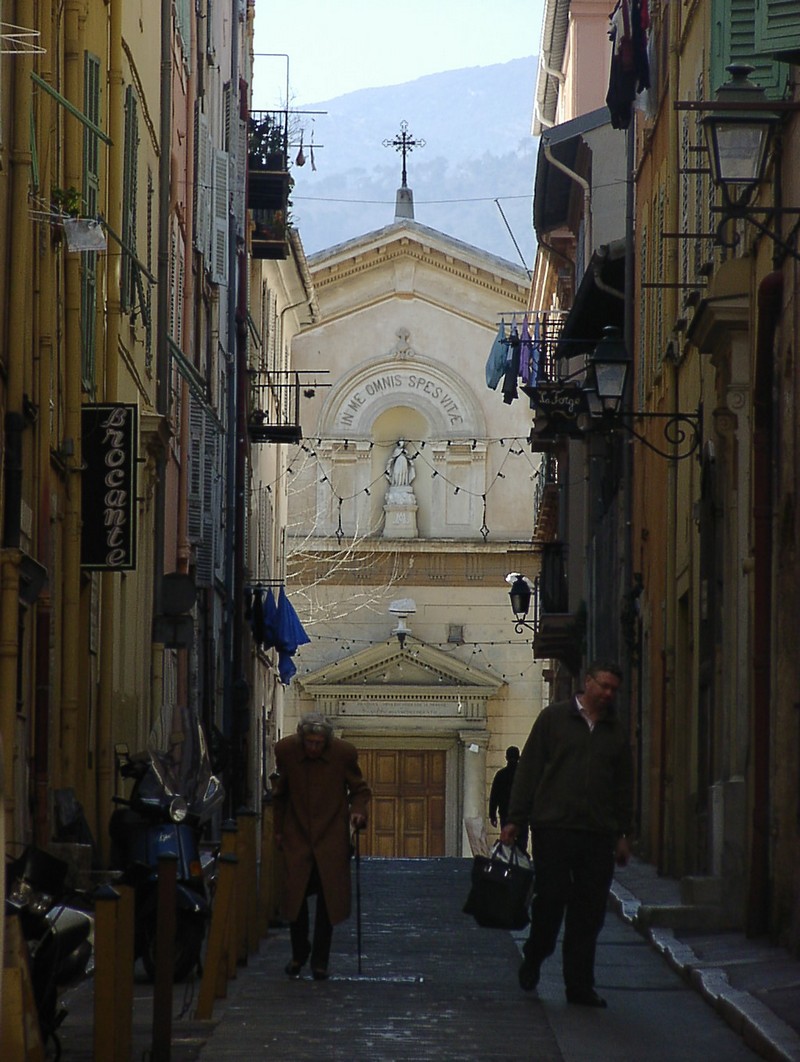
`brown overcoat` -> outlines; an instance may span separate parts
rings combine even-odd
[[[279,740],[275,748],[277,775],[273,788],[275,836],[280,838],[285,871],[282,908],[284,914],[291,922],[297,918],[308,884],[314,862],[316,862],[331,923],[335,925],[347,918],[350,912],[350,814],[366,815],[371,793],[361,773],[355,746],[333,737],[319,759],[306,757],[301,736],[297,734]]]

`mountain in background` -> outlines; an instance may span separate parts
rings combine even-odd
[[[396,148],[382,144],[400,134],[400,121],[407,120],[409,136],[426,144],[413,150],[407,161],[408,184],[414,195],[415,221],[521,265],[517,242],[528,268],[532,266],[535,244],[532,222],[532,199],[537,143],[530,131],[537,63],[535,56],[495,65],[469,68],[426,76],[401,85],[361,90],[324,102],[292,108],[292,218],[308,255],[385,226],[394,221],[395,195],[401,183],[402,159]],[[305,166],[295,164],[302,138]],[[311,143],[317,171],[311,166]]]

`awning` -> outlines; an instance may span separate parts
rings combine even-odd
[[[610,124],[610,115],[607,107],[603,107],[556,126],[542,133],[539,144],[534,192],[533,217],[534,227],[538,236],[568,225],[573,197],[577,196],[580,204],[582,194],[578,185],[566,174],[551,164],[545,153],[548,146],[556,159],[588,180],[591,178],[591,152],[583,137],[591,131]]]

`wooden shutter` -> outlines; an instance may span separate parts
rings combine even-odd
[[[212,147],[210,136],[208,117],[204,114],[198,100],[195,116],[195,186],[194,209],[194,246],[208,261],[211,239]]]
[[[796,0],[758,0],[756,8],[756,45],[761,52],[796,63],[800,60],[800,8]]]
[[[788,68],[786,64],[774,61],[769,53],[765,53],[756,43],[756,0],[713,0],[712,13],[711,90],[712,95],[730,77],[725,68],[732,63],[746,63],[756,68],[750,78],[763,88],[770,98],[783,97],[788,77]]]
[[[228,264],[229,186],[229,156],[225,151],[214,150],[212,251],[211,268],[212,280],[218,284],[227,284]]]

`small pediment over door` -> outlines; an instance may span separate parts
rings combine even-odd
[[[342,659],[296,681],[303,693],[314,698],[318,710],[335,722],[362,729],[369,723],[373,727],[380,721],[400,727],[413,725],[458,728],[486,725],[486,702],[504,686],[503,680],[484,670],[465,663],[434,647],[408,640],[403,649],[393,640]]]

